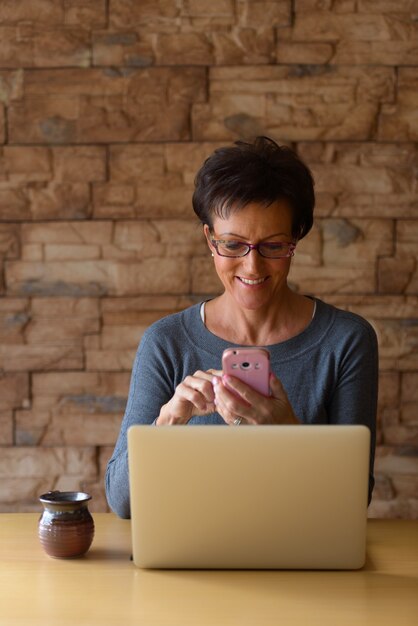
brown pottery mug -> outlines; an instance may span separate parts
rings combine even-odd
[[[80,556],[87,552],[92,542],[94,534],[94,521],[88,509],[88,502],[91,498],[90,494],[74,491],[51,491],[40,496],[39,500],[45,508],[39,521],[38,531],[41,544],[48,555],[58,558],[68,558]]]

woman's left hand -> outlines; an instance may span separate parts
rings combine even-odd
[[[227,424],[232,425],[239,423],[255,425],[276,424],[300,424],[292,409],[286,393],[280,381],[274,374],[270,374],[270,385],[271,395],[267,397],[259,393],[243,382],[236,378],[231,376],[214,377],[213,382],[216,409]]]

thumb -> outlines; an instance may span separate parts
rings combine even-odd
[[[283,400],[287,400],[287,395],[281,382],[273,373],[271,373],[269,383],[270,383],[271,395],[275,398]]]

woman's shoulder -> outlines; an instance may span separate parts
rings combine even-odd
[[[167,315],[154,322],[149,326],[148,326],[143,335],[144,339],[168,337],[173,338],[187,334],[187,330],[199,323],[200,317],[200,309],[201,303],[197,303],[181,311]]]
[[[376,339],[376,333],[372,323],[357,313],[346,309],[344,309],[316,298],[318,315],[325,317],[329,320],[329,326],[331,331],[335,334],[346,336],[353,336],[358,338],[366,336],[374,342]]]

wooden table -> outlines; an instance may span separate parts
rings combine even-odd
[[[144,626],[153,625],[198,626],[259,626],[280,624],[284,626],[359,626],[363,625],[418,626],[418,521],[369,520],[367,562],[364,570],[335,572],[325,571],[223,571],[138,570],[130,560],[130,522],[117,519],[113,514],[94,514],[96,533],[92,547],[86,557],[70,560],[52,559],[43,553],[37,537],[38,514],[0,514],[0,626],[78,625]]]

